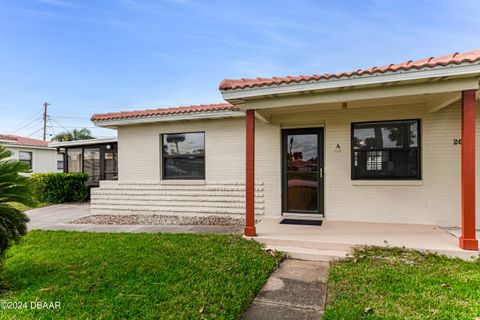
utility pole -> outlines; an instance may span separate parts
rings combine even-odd
[[[46,141],[47,125],[47,110],[49,103],[46,102],[42,105],[44,106],[43,121],[43,141]]]

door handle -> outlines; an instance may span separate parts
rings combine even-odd
[[[323,177],[323,168],[320,168],[320,172],[319,170],[320,175],[320,179],[324,178]]]

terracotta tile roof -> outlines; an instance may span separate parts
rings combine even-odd
[[[282,84],[287,84],[311,81],[320,80],[326,80],[345,77],[368,75],[389,72],[403,71],[413,69],[418,69],[426,67],[431,68],[438,66],[444,66],[452,64],[458,64],[466,62],[472,63],[480,60],[480,50],[461,53],[454,53],[438,57],[434,57],[426,58],[414,61],[410,60],[397,64],[391,64],[381,67],[374,67],[367,69],[361,69],[350,72],[342,72],[334,74],[320,74],[305,76],[304,75],[298,76],[275,77],[269,78],[245,78],[237,80],[229,79],[223,80],[219,85],[219,89],[224,91],[229,90],[266,86]]]
[[[146,117],[153,117],[171,115],[186,114],[190,114],[206,112],[227,111],[235,111],[239,109],[235,106],[228,103],[216,103],[218,104],[195,105],[178,107],[166,108],[162,108],[143,110],[131,111],[117,112],[101,114],[94,114],[91,119],[93,121],[100,121]]]
[[[13,135],[4,135],[0,134],[0,144],[4,145],[17,146],[38,147],[48,147],[48,141],[46,141],[19,136]]]

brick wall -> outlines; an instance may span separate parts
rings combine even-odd
[[[360,221],[435,224],[443,226],[459,226],[460,219],[460,145],[453,145],[453,139],[460,138],[460,102],[435,113],[428,113],[422,105],[405,105],[394,107],[379,107],[285,114],[274,117],[276,124],[265,124],[257,119],[256,130],[256,181],[263,187],[262,194],[263,207],[261,213],[278,217],[281,213],[281,128],[313,126],[325,127],[325,215],[327,219]],[[243,118],[226,119],[129,126],[119,127],[119,183],[150,183],[167,186],[161,179],[160,156],[160,133],[205,131],[206,149],[206,176],[205,185],[227,182],[242,185],[245,178],[245,131]],[[350,148],[351,122],[409,119],[420,118],[422,123],[422,181],[355,182],[350,179]],[[477,134],[477,147],[480,146],[480,125]],[[477,181],[480,181],[480,168],[477,164]],[[480,197],[477,191],[477,208],[480,207]],[[477,212],[477,224],[480,228],[480,216]],[[335,148],[338,143],[342,147],[340,152]]]

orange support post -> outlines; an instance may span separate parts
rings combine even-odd
[[[246,113],[246,225],[244,231],[244,236],[256,236],[255,223],[255,214],[254,210],[255,194],[255,175],[254,171],[255,163],[255,110],[247,110]]]
[[[460,248],[467,250],[478,250],[478,241],[476,238],[476,226],[475,217],[476,213],[475,202],[475,151],[476,119],[476,90],[467,90],[462,92],[462,133],[461,156],[461,175],[462,221],[462,233],[460,239]]]

